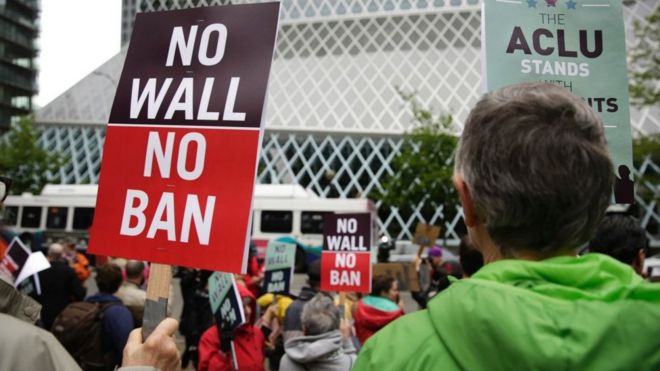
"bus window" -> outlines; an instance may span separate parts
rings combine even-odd
[[[68,207],[49,207],[48,210],[46,222],[46,229],[66,229],[66,224],[68,211]]]
[[[5,206],[4,209],[2,219],[3,224],[9,226],[15,226],[17,221],[18,211],[18,207],[16,206]]]
[[[301,233],[306,234],[323,234],[323,221],[324,215],[330,213],[325,211],[303,211],[301,214]]]
[[[293,211],[261,211],[261,232],[268,233],[292,233],[292,227]]]
[[[21,227],[30,228],[39,228],[40,226],[41,215],[42,211],[42,207],[38,206],[27,206],[23,208],[23,212],[21,220]]]
[[[73,221],[73,230],[85,230],[89,229],[93,222],[94,208],[86,207],[78,207],[74,208]]]

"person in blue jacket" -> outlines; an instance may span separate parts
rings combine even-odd
[[[102,331],[103,351],[112,353],[114,365],[122,365],[122,353],[128,339],[129,334],[134,327],[134,322],[131,314],[127,307],[123,305],[120,299],[113,295],[119,288],[122,282],[122,273],[120,268],[116,264],[109,263],[97,268],[96,282],[100,292],[85,299],[86,302],[100,303],[105,305],[102,327]]]

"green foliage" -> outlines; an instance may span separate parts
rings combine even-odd
[[[25,192],[39,193],[45,184],[58,180],[50,177],[46,173],[55,173],[69,160],[59,153],[51,153],[38,146],[37,142],[41,131],[33,125],[30,118],[24,117],[17,123],[13,124],[0,143],[0,174],[9,177],[13,180],[11,194],[18,194]]]
[[[649,166],[644,169],[640,169],[646,159],[650,159],[653,163],[660,166],[660,134],[652,134],[654,135],[643,136],[633,140],[633,163],[636,169],[643,171],[636,180],[636,193],[647,202],[655,201],[659,202],[658,194],[657,190],[660,185],[660,172]]]
[[[634,30],[636,38],[636,42],[630,49],[630,92],[631,102],[638,106],[654,105],[660,103],[660,7],[656,7],[653,13],[646,18],[646,23],[643,27],[637,20],[634,24]]]
[[[453,167],[453,158],[458,139],[452,130],[453,117],[448,114],[435,114],[429,109],[424,108],[419,102],[415,93],[406,93],[396,89],[399,94],[411,111],[413,118],[413,129],[405,134],[400,151],[394,158],[392,162],[393,174],[382,181],[383,191],[375,191],[369,196],[377,200],[382,201],[381,210],[391,207],[397,207],[402,215],[412,213],[413,208],[422,203],[422,214],[428,223],[436,209],[441,205],[445,207],[445,219],[453,212],[458,200],[452,181]]]

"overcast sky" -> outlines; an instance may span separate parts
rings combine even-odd
[[[41,0],[40,31],[38,64],[39,68],[39,91],[36,101],[37,107],[41,107],[47,104],[92,71],[119,51],[120,45],[121,13],[121,0]]]

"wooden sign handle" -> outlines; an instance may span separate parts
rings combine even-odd
[[[167,317],[167,308],[172,276],[172,269],[170,265],[151,263],[150,272],[147,287],[142,329],[143,341],[151,334],[158,324]]]

